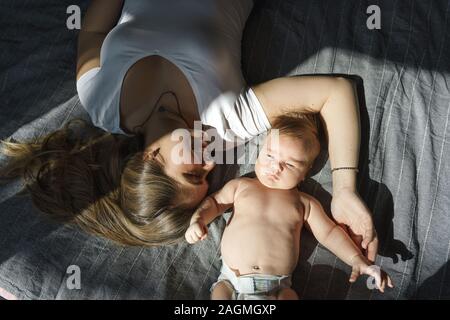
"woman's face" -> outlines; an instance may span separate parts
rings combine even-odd
[[[191,208],[195,208],[203,199],[206,195],[209,187],[206,177],[216,164],[211,161],[207,161],[202,157],[203,151],[207,144],[202,137],[201,133],[196,133],[191,129],[183,129],[183,137],[178,140],[174,138],[173,132],[162,137],[155,143],[156,147],[156,153],[155,158],[163,165],[165,173],[179,183],[184,191],[184,193],[181,197],[183,204]]]

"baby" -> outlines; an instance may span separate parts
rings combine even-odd
[[[208,230],[206,226],[217,217],[234,205],[233,212],[224,231],[221,243],[222,263],[221,273],[217,282],[211,286],[211,299],[298,299],[296,292],[291,287],[291,275],[298,263],[301,231],[304,225],[310,230],[319,242],[352,268],[351,282],[355,281],[360,274],[368,274],[375,278],[378,289],[383,292],[386,283],[393,288],[390,278],[383,272],[378,272],[362,254],[347,234],[328,217],[316,199],[297,190],[297,185],[304,180],[320,150],[317,128],[311,115],[288,115],[277,118],[265,140],[255,166],[256,178],[241,177],[230,181],[220,190],[206,198],[194,213],[185,237],[190,244],[206,238]]]

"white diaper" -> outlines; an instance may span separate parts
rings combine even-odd
[[[266,300],[275,299],[276,293],[281,289],[290,288],[292,284],[290,275],[286,275],[280,276],[276,275],[256,274],[250,274],[242,276],[238,276],[228,267],[226,263],[222,260],[221,274],[219,276],[218,281],[212,285],[210,291],[212,291],[217,284],[222,281],[226,281],[231,285],[234,290],[232,300]]]

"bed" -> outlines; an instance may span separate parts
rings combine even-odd
[[[280,76],[303,74],[339,74],[353,78],[358,85],[362,126],[362,144],[360,157],[359,192],[372,211],[380,241],[380,249],[377,261],[392,277],[396,287],[383,294],[369,289],[364,276],[352,285],[348,281],[350,268],[323,247],[306,231],[302,234],[301,257],[293,277],[293,286],[302,299],[450,299],[449,254],[450,250],[450,142],[448,138],[450,105],[450,50],[449,1],[391,0],[258,0],[244,31],[242,64],[247,83],[252,84]],[[182,244],[152,248],[119,246],[106,239],[89,235],[75,227],[61,225],[44,219],[32,205],[29,195],[17,195],[21,181],[12,181],[0,188],[0,295],[8,299],[208,299],[210,285],[216,280],[221,266],[219,244],[225,221],[222,217],[213,223],[207,240],[193,246]],[[76,30],[66,29],[67,7],[77,2],[83,12],[88,1],[58,0],[35,1],[17,0],[0,0],[0,138],[28,139],[58,128],[72,118],[89,119],[79,102],[75,84]],[[319,199],[328,213],[332,190],[330,170],[325,154],[323,163],[300,188]],[[235,176],[251,173],[252,165],[217,167],[211,178],[213,191]],[[367,25],[369,4],[380,7],[381,29],[369,29]],[[72,288],[70,266],[79,266],[82,288]],[[250,158],[256,156],[249,142],[246,150]],[[8,160],[0,154],[0,167]]]

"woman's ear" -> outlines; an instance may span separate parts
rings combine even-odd
[[[160,148],[157,148],[151,147],[144,151],[143,158],[144,161],[155,160],[156,157],[159,152]]]

